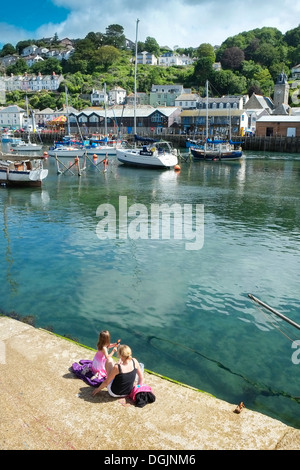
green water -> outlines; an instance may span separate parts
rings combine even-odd
[[[243,401],[248,408],[256,410],[296,427],[300,427],[299,397],[300,347],[295,341],[300,339],[299,331],[256,306],[247,296],[251,293],[300,324],[299,294],[300,276],[300,155],[252,154],[248,152],[243,163],[197,162],[181,161],[181,172],[149,170],[123,167],[110,157],[108,172],[97,171],[90,163],[82,175],[58,175],[52,158],[45,162],[50,174],[40,189],[16,189],[0,187],[1,225],[0,245],[2,256],[2,267],[0,274],[2,298],[0,309],[35,316],[37,326],[52,327],[55,332],[69,335],[86,345],[96,347],[98,331],[109,328],[113,340],[120,338],[132,347],[134,354],[148,369],[196,387],[234,404]],[[99,240],[96,230],[101,217],[95,213],[100,205],[107,204],[116,209],[117,224],[120,197],[127,198],[128,207],[138,204],[150,214],[152,204],[178,204],[182,209],[186,205],[204,208],[204,243],[201,249],[186,250],[188,239],[176,239],[171,235],[169,239],[135,238],[131,236]],[[144,213],[139,220],[142,227],[146,219]]]

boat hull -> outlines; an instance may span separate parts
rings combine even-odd
[[[85,150],[83,149],[69,149],[65,148],[67,149],[52,149],[48,151],[48,155],[52,157],[63,158],[81,157],[82,156],[85,154]]]
[[[86,153],[89,155],[94,155],[94,154],[98,156],[99,155],[106,156],[104,155],[116,156],[117,152],[117,149],[113,147],[105,146],[98,146],[100,147],[96,147],[88,148],[86,149]]]
[[[195,160],[201,160],[222,161],[227,160],[225,161],[234,160],[240,160],[243,156],[243,155],[242,151],[238,150],[230,150],[222,152],[223,151],[219,152],[218,150],[212,150],[212,151],[196,148],[191,148],[191,152]]]
[[[178,160],[177,156],[171,153],[167,153],[160,155],[151,154],[151,152],[142,152],[139,150],[132,149],[132,150],[117,150],[117,158],[121,163],[125,165],[138,167],[149,168],[171,168],[178,164]]]
[[[12,146],[12,150],[14,151],[21,152],[34,152],[42,150],[42,145],[37,145],[31,144],[25,145],[27,144],[21,145],[17,145],[19,144]]]
[[[38,169],[27,171],[22,171],[0,168],[0,183],[11,186],[22,186],[37,187],[41,186],[43,180],[47,177],[48,173],[48,169]]]

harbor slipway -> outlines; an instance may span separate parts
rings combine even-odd
[[[111,398],[105,389],[93,398],[92,388],[73,374],[71,370],[72,364],[82,359],[92,359],[95,351],[62,337],[3,315],[0,319],[0,395],[1,399],[0,450],[92,450],[113,451],[169,451],[228,450],[300,450],[300,430],[288,426],[276,420],[246,408],[239,414],[234,413],[237,403],[227,403],[208,394],[150,372],[145,371],[145,383],[151,386],[156,397],[155,402],[139,408],[126,400]]]

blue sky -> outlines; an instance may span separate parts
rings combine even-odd
[[[138,41],[144,41],[148,37],[154,37],[161,46],[197,47],[201,44],[207,42],[213,45],[219,45],[227,38],[241,32],[265,26],[272,26],[277,28],[283,33],[298,26],[300,21],[300,2],[288,0],[250,0],[246,3],[238,0],[125,0],[32,0],[28,3],[20,0],[9,1],[2,0],[0,14],[0,47],[7,43],[15,44],[20,41],[28,39],[36,39],[52,36],[57,33],[59,38],[83,38],[91,31],[104,33],[108,25],[117,24],[123,26],[125,36],[134,41],[135,37],[136,19],[140,19],[138,35]]]

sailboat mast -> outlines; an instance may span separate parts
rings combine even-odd
[[[68,101],[67,90],[67,86],[65,86],[65,92],[66,102],[66,106],[67,122],[67,130],[68,134],[66,135],[70,136],[70,129],[69,116]]]
[[[107,138],[107,116],[106,99],[106,82],[104,85],[104,101],[105,117],[105,138]]]
[[[209,103],[208,94],[208,81],[206,81],[206,143],[208,139],[208,101]]]
[[[138,29],[138,24],[140,20],[138,18],[136,21],[136,32],[135,51],[135,66],[134,85],[134,132],[135,136],[137,132],[136,125],[136,102],[137,84],[137,47]]]

